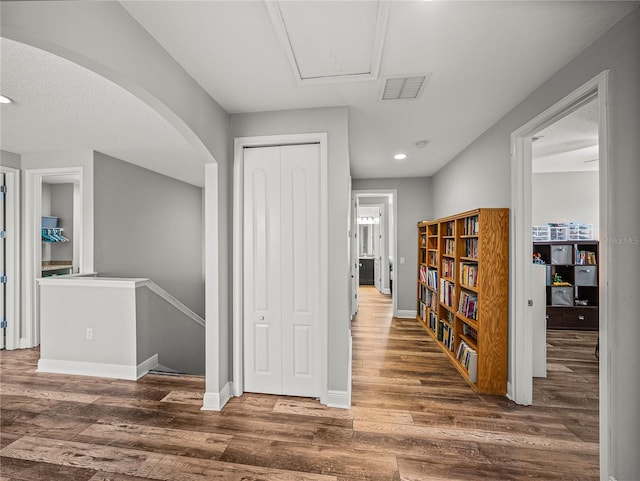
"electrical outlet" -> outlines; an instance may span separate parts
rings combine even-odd
[[[87,328],[86,331],[86,339],[88,340],[92,340],[93,338],[93,332],[92,328]]]

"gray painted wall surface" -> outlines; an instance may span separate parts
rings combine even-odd
[[[96,152],[94,168],[95,269],[101,276],[126,277],[145,277],[151,279],[202,317],[204,312],[203,237],[202,212],[202,189]]]
[[[637,346],[640,335],[640,324],[637,318],[637,289],[640,284],[640,190],[637,185],[640,178],[640,78],[640,9],[636,9],[612,28],[542,85],[434,176],[434,214],[438,217],[477,207],[510,207],[510,134],[595,76],[608,69],[610,73],[610,133],[609,239],[603,239],[609,249],[609,295],[610,309],[608,317],[610,352],[610,469],[608,474],[619,480],[640,480],[640,457],[636,455],[640,440],[640,417],[636,411],[640,401],[640,378],[637,374],[637,367],[640,363],[640,350]]]
[[[349,327],[350,313],[349,308],[350,282],[348,241],[347,237],[349,206],[349,161],[348,138],[348,115],[347,108],[330,108],[231,115],[231,132],[234,137],[328,132],[328,248],[329,252],[328,285],[329,352],[328,390],[346,391],[348,387],[349,345]]]
[[[205,375],[205,328],[196,323],[172,305],[146,287],[135,288],[136,316],[136,351],[138,365],[157,353],[159,364],[179,372],[196,375]]]
[[[539,173],[533,174],[532,185],[532,225],[542,225],[552,222],[566,222],[577,221],[593,224],[594,234],[597,239],[599,223],[599,193],[599,172],[589,172]]]
[[[397,225],[398,259],[394,260],[394,293],[397,297],[397,310],[416,310],[417,249],[417,221],[432,219],[432,195],[431,178],[422,178],[388,179],[352,179],[352,189],[361,191],[381,189],[397,189]],[[405,257],[405,263],[400,265],[400,257]]]
[[[17,169],[21,169],[21,159],[20,155],[11,152],[0,150],[0,165]]]

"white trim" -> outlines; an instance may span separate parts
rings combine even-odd
[[[158,354],[156,353],[136,366],[136,379],[139,379],[145,375],[150,371],[154,369],[159,366],[158,358]]]
[[[319,143],[320,147],[320,217],[318,225],[320,253],[319,285],[320,285],[319,299],[321,375],[320,380],[321,391],[320,400],[322,404],[327,404],[328,387],[328,245],[328,133],[311,133],[265,136],[239,137],[234,139],[234,192],[233,215],[233,369],[232,385],[234,396],[242,396],[244,384],[243,371],[243,285],[243,218],[243,148],[254,147]]]
[[[376,25],[372,49],[371,62],[371,69],[370,73],[337,75],[309,78],[302,77],[298,65],[290,40],[289,36],[280,8],[278,1],[266,1],[264,2],[274,27],[276,34],[283,46],[294,77],[298,85],[321,85],[341,83],[355,81],[377,80],[379,75],[390,9],[391,7],[391,0],[379,0],[376,18]]]
[[[23,254],[23,315],[21,347],[28,348],[37,346],[40,341],[38,310],[38,296],[36,279],[40,277],[41,259],[41,239],[40,232],[43,178],[51,176],[77,176],[77,188],[74,188],[74,224],[73,228],[74,240],[74,259],[77,255],[81,262],[78,267],[82,273],[87,269],[85,256],[89,256],[85,244],[84,203],[83,199],[84,185],[84,167],[66,167],[65,168],[25,169],[24,216],[24,242],[25,250]],[[92,271],[92,265],[87,268]]]
[[[600,246],[599,270],[601,279],[599,297],[599,337],[600,341],[599,402],[600,479],[605,481],[609,478],[610,445],[610,378],[608,324],[611,317],[609,302],[608,263],[611,247],[605,240],[609,238],[611,217],[609,195],[611,190],[609,169],[610,159],[609,85],[608,81],[609,71],[606,70],[584,84],[511,134],[512,158],[510,291],[509,362],[512,367],[511,381],[508,385],[508,396],[518,404],[530,404],[532,400],[532,388],[531,309],[526,307],[530,285],[530,277],[526,274],[530,271],[532,246],[531,237],[531,136],[564,115],[576,105],[595,93],[598,99],[599,117],[599,190]]]
[[[38,362],[37,372],[41,372],[85,376],[99,377],[126,380],[136,380],[146,373],[145,369],[149,366],[152,368],[158,365],[158,357],[156,353],[148,359],[136,366],[119,365],[113,364],[63,360],[40,359]]]
[[[0,172],[5,173],[5,183],[7,187],[5,198],[6,215],[5,219],[7,235],[6,243],[5,273],[8,279],[7,286],[6,318],[8,323],[5,333],[6,343],[5,347],[8,351],[20,347],[21,301],[21,271],[20,264],[21,256],[20,205],[20,170],[4,166],[0,166]]]
[[[329,390],[327,393],[327,401],[325,404],[329,407],[348,409],[351,407],[351,399],[349,391],[339,391]]]
[[[383,288],[382,290],[382,294],[387,295],[391,295],[391,291],[390,288]]]
[[[99,277],[77,276],[69,275],[71,276],[60,276],[41,278],[35,279],[39,286],[58,286],[63,285],[66,287],[94,287],[117,288],[129,288],[134,289],[139,287],[146,286],[149,280],[144,278],[111,278]]]
[[[231,383],[226,383],[222,388],[219,393],[209,392],[205,392],[203,399],[203,405],[201,409],[202,410],[221,411],[222,409],[230,399],[232,390]]]
[[[411,318],[415,319],[417,316],[417,311],[415,310],[398,310],[396,316],[394,317],[401,318]]]

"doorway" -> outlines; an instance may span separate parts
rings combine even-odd
[[[358,293],[361,285],[373,285],[381,294],[391,296],[393,311],[393,316],[397,316],[397,297],[394,293],[394,284],[397,258],[397,231],[396,224],[397,214],[396,189],[376,189],[364,191],[352,191],[352,223],[351,228],[355,235],[351,236],[351,276],[354,281],[352,285],[352,315],[356,314],[358,307]],[[368,274],[372,274],[369,278],[361,279],[361,274]]]
[[[288,344],[290,356],[297,357],[295,363],[299,374],[306,370],[315,369],[312,378],[313,388],[302,390],[294,394],[318,397],[323,405],[332,402],[329,398],[327,380],[328,348],[328,285],[328,203],[327,178],[328,172],[327,135],[323,133],[236,138],[235,143],[234,178],[233,308],[233,395],[240,397],[247,387],[253,390],[248,372],[258,367],[276,368],[273,359],[283,359],[281,351],[283,344]],[[274,175],[271,168],[246,165],[245,154],[253,149],[259,150],[273,148],[277,151],[302,148],[310,143],[317,152],[317,174],[313,180],[317,189],[317,209],[310,215],[303,202],[295,202],[287,195],[302,186],[301,179],[306,176],[303,166],[288,165],[284,170],[289,173]],[[315,308],[317,321],[313,335],[304,327],[290,326],[289,333],[295,337],[274,336],[277,330],[270,328],[268,316],[278,317],[277,313],[263,313],[253,308],[259,292],[280,291],[280,295],[270,298],[276,311],[286,304],[291,307],[292,282],[296,279],[293,270],[300,274],[303,270],[313,274],[317,288],[313,292],[298,290],[293,293],[293,300],[299,303],[312,298]],[[286,229],[292,222],[282,221],[282,211],[272,213],[269,223],[267,215],[253,216],[249,202],[255,207],[273,209],[279,204],[293,210],[293,215],[299,217],[298,226],[305,226],[305,236],[314,236],[307,249],[301,237]],[[273,206],[266,206],[248,192],[247,179],[269,185],[269,177],[282,188],[282,193],[279,187],[252,189],[267,198]],[[269,237],[278,243],[275,253],[282,262],[285,243],[284,255],[299,260],[289,263],[286,269],[281,267],[276,258],[269,256],[275,247],[269,245]],[[304,356],[310,352],[303,348],[296,351],[295,346],[303,346],[306,341],[313,343],[316,353],[313,360]],[[254,288],[260,278],[269,281],[258,291]],[[245,168],[250,170],[256,167],[252,180],[245,176]],[[245,252],[255,252],[257,264],[245,256]],[[265,339],[261,349],[255,349],[255,340]],[[278,392],[270,387],[258,386],[258,390]],[[282,167],[282,158],[278,153],[278,170]],[[269,224],[273,226],[273,236],[266,231]],[[273,335],[276,343],[267,342],[267,337]],[[256,243],[260,231],[265,233]],[[298,191],[298,195],[304,197],[304,192]],[[251,274],[251,269],[261,275]],[[247,329],[254,331],[247,336]],[[245,266],[252,261],[253,267]],[[273,282],[268,276],[275,276]]]
[[[537,133],[593,99],[597,99],[598,137],[598,179],[599,201],[598,209],[599,231],[597,238],[601,240],[608,238],[608,179],[609,175],[608,88],[608,71],[605,71],[580,87],[513,133],[511,137],[512,151],[512,182],[511,203],[512,207],[511,258],[511,295],[509,344],[510,348],[510,382],[508,388],[508,396],[519,404],[530,405],[533,400],[533,375],[532,314],[535,307],[532,297],[532,261],[533,249],[531,236],[532,216],[532,165],[533,139]],[[598,301],[599,369],[599,413],[600,467],[602,473],[608,472],[609,419],[608,414],[609,399],[608,356],[608,297],[606,288],[600,287]],[[598,254],[598,275],[601,286],[606,286],[609,246],[606,242],[601,242]]]
[[[84,273],[85,239],[83,195],[83,172],[81,167],[73,168],[29,169],[25,170],[25,211],[24,233],[25,239],[23,296],[24,300],[24,319],[22,327],[21,348],[36,347],[40,342],[40,322],[38,310],[38,298],[37,279],[48,273],[70,274],[75,273]],[[59,226],[60,217],[51,215],[52,197],[52,186],[63,186],[53,188],[56,193],[55,209],[61,209],[67,227]],[[59,245],[66,244],[64,249],[52,248],[48,235]],[[65,262],[56,265],[56,260],[51,257],[57,258],[63,255]],[[62,269],[48,269],[63,265]]]
[[[20,228],[20,214],[19,209],[20,187],[19,170],[10,167],[0,166],[0,230],[1,254],[0,276],[2,276],[0,306],[0,347],[9,350],[20,348]]]

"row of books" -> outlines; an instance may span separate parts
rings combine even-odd
[[[456,359],[467,369],[469,376],[469,380],[472,382],[477,382],[477,351],[472,348],[463,340],[461,340],[458,346],[456,353]]]
[[[432,265],[437,266],[437,252],[431,251],[429,251],[428,254],[429,264]]]
[[[426,280],[427,285],[433,289],[433,290],[437,290],[438,284],[438,273],[437,269],[433,269],[429,268],[427,271],[427,282]]]
[[[427,306],[424,302],[420,301],[418,303],[418,314],[420,318],[420,319],[424,320],[426,319],[427,311]]]
[[[429,313],[429,327],[435,334],[437,331],[437,327],[438,323],[437,314],[435,310],[431,310]]]
[[[445,255],[451,255],[451,256],[455,255],[455,239],[445,239],[444,252]]]
[[[479,232],[479,223],[478,216],[471,216],[473,217],[468,217],[464,219],[464,226],[463,231],[464,235],[477,235]]]
[[[444,279],[440,279],[440,302],[450,307],[453,307],[454,297],[454,291],[455,285],[451,282]]]
[[[442,271],[441,273],[442,277],[454,278],[455,267],[455,263],[454,259],[448,258],[443,258],[442,261]]]
[[[477,315],[477,296],[471,294],[467,292],[462,291],[460,294],[459,306],[458,307],[458,312],[462,314],[466,317],[470,319],[476,319]]]
[[[576,250],[576,259],[575,263],[581,265],[593,265],[597,264],[597,261],[595,252],[580,250]]]
[[[478,256],[478,239],[465,239],[465,255],[466,257],[477,258]]]
[[[455,222],[453,221],[451,221],[446,224],[446,236],[453,236],[455,231]]]
[[[454,328],[443,320],[439,320],[438,323],[437,337],[452,353],[454,350]]]
[[[462,331],[463,335],[464,335],[477,344],[477,330],[465,323],[462,323]]]
[[[461,263],[460,268],[460,280],[463,285],[470,287],[477,287],[478,273],[478,267],[477,263]]]
[[[427,283],[427,270],[426,266],[422,265],[420,265],[419,268],[419,278],[420,282]]]

